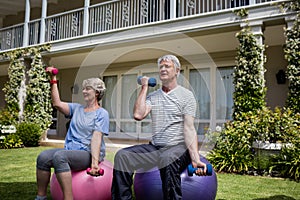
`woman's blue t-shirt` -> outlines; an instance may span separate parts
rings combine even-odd
[[[69,103],[70,115],[65,117],[67,117],[71,119],[70,125],[65,139],[65,149],[70,150],[83,150],[91,152],[91,139],[94,131],[100,132],[104,135],[108,135],[109,131],[109,114],[104,108],[100,108],[95,111],[89,112],[84,112],[84,106],[80,104],[74,103]],[[105,153],[105,143],[102,136],[102,140],[100,150],[100,160],[104,159]]]

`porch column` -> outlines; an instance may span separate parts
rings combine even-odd
[[[28,24],[30,20],[30,0],[26,0],[25,3],[25,17],[24,26],[23,41],[23,47],[24,47],[28,46],[29,42],[29,26]]]
[[[286,18],[285,16],[286,28],[289,30],[293,27],[296,17],[294,16],[287,16]]]
[[[264,29],[263,22],[261,21],[252,21],[254,22],[249,22],[249,26],[251,29],[251,30],[256,38],[258,43],[260,44],[258,45],[263,45],[263,33]]]
[[[83,35],[87,35],[88,34],[89,20],[89,12],[90,0],[85,0],[84,5],[84,9],[83,24]]]
[[[47,0],[42,0],[42,6],[41,17],[40,32],[40,43],[44,43],[45,41],[45,22],[47,15]]]
[[[259,45],[264,45],[263,38],[263,34],[264,28],[263,21],[251,21],[253,22],[249,22],[248,26],[249,26],[252,32],[256,38],[257,41]],[[262,61],[260,68],[261,76],[262,80],[266,80],[264,78],[264,64]],[[263,88],[265,85],[265,81],[263,81],[263,86],[262,84]],[[264,53],[263,52],[261,56],[262,58],[264,57]]]

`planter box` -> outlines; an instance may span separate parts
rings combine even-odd
[[[282,148],[285,144],[279,143],[275,143],[263,142],[259,141],[257,142],[253,142],[253,144],[252,146],[254,151],[255,157],[255,164],[257,168],[259,171],[268,170],[268,168],[270,165],[270,160],[271,156],[279,154]]]

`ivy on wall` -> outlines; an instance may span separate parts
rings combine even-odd
[[[265,107],[265,98],[266,92],[264,75],[265,69],[264,70],[265,57],[263,54],[265,49],[264,45],[259,44],[256,37],[253,33],[249,27],[244,27],[241,31],[236,34],[236,36],[239,42],[238,52],[236,58],[236,65],[234,69],[234,81],[235,90],[233,96],[234,101],[233,110],[233,120],[243,120],[238,118],[243,115],[242,114],[250,111],[254,112],[259,109]]]
[[[10,112],[15,113],[12,124],[17,124],[23,122],[38,124],[45,131],[50,125],[52,120],[52,111],[50,90],[50,86],[42,59],[42,52],[49,51],[51,46],[47,44],[48,45],[18,49],[0,54],[0,58],[10,60],[10,64],[8,70],[9,81],[5,85],[3,89],[5,95],[6,107]],[[31,62],[29,69],[26,67],[25,60],[30,58]],[[26,94],[21,95],[23,88],[25,93]],[[23,104],[19,101],[24,98]]]
[[[9,112],[13,115],[12,124],[16,124],[18,116],[19,108],[19,104],[18,95],[20,90],[21,84],[21,82],[24,78],[25,74],[25,70],[24,59],[22,56],[24,54],[24,50],[16,50],[11,52],[1,54],[2,59],[6,59],[10,60],[10,64],[8,69],[8,73],[9,81],[4,85],[6,86],[2,89],[5,94],[5,96],[6,106]]]
[[[290,3],[286,5],[288,9],[298,12],[298,13],[294,22],[293,26],[289,29],[285,29],[286,43],[284,50],[285,55],[285,59],[288,61],[287,72],[287,77],[289,81],[289,89],[288,96],[286,104],[288,105],[285,105],[296,113],[300,113],[300,28],[299,24],[300,16],[299,18],[300,5],[300,1],[296,1],[294,2],[290,2]]]

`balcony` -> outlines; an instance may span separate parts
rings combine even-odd
[[[280,0],[193,0],[180,0],[176,1],[168,0],[164,1],[156,0],[114,0],[87,6],[77,9],[49,16],[42,16],[41,18],[12,26],[0,29],[0,51],[4,51],[16,48],[63,40],[102,33],[108,33],[111,31],[128,29],[162,22],[168,20],[176,20],[186,18],[192,16],[198,16],[225,11],[229,11],[241,7],[251,7],[264,4],[268,5],[273,2],[280,1]]]

